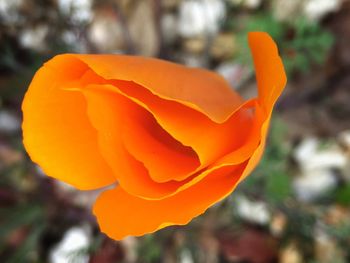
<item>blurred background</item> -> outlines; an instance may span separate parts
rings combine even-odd
[[[0,0],[0,262],[101,263],[117,262],[214,263],[224,262],[247,263],[347,263],[350,259],[350,1],[342,0],[32,0]],[[191,66],[209,68],[223,75],[239,93],[248,98],[257,94],[251,58],[247,44],[247,31],[268,31],[278,44],[289,78],[288,85],[275,110],[268,143],[264,158],[252,175],[242,183],[234,193],[185,226],[168,228],[140,238],[131,237],[117,243],[100,233],[90,210],[98,192],[76,192],[72,187],[46,177],[37,166],[30,161],[23,148],[21,140],[21,101],[35,71],[55,54],[68,52],[91,53],[120,53],[159,57]]]

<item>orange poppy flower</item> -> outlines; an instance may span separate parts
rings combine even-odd
[[[36,74],[25,96],[23,103],[23,135],[25,147],[33,161],[39,164],[48,175],[70,184],[81,190],[96,189],[119,182],[113,189],[104,191],[97,199],[93,211],[103,232],[115,239],[121,239],[128,235],[143,235],[171,225],[183,225],[204,212],[208,207],[229,195],[241,180],[245,178],[259,162],[263,151],[273,106],[285,86],[286,78],[276,45],[266,33],[249,33],[249,41],[255,65],[259,97],[245,101],[229,87],[222,77],[207,70],[190,68],[152,58],[117,55],[86,55],[70,54],[60,55],[47,62]]]

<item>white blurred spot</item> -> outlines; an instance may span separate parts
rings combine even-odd
[[[266,203],[265,203],[261,201],[251,201],[245,197],[243,196],[237,196],[235,200],[237,205],[237,212],[240,217],[245,220],[254,223],[262,225],[267,225],[270,221],[271,216]]]
[[[304,12],[307,17],[311,20],[316,20],[316,21],[321,19],[326,15],[331,12],[333,12],[339,9],[341,5],[342,0],[307,0],[304,6]]]
[[[17,21],[19,19],[18,8],[22,5],[23,1],[24,0],[0,0],[0,15],[3,20],[8,23],[12,23]]]
[[[303,140],[295,150],[294,153],[294,157],[296,161],[297,161],[299,165],[302,165],[308,161],[309,157],[314,155],[317,150],[317,149],[319,142],[315,137],[311,137]]]
[[[1,111],[0,114],[0,132],[7,133],[11,133],[19,131],[21,127],[20,121],[19,120],[15,115],[8,111]]]
[[[180,9],[179,22],[178,29],[181,36],[186,37],[192,37],[205,34],[215,34],[219,31],[220,22],[224,19],[225,15],[225,6],[222,0],[204,0],[200,1],[196,0],[188,0],[181,3]]]
[[[103,10],[96,12],[93,20],[89,28],[88,35],[91,42],[102,52],[106,52],[110,53],[119,52],[126,48],[126,43],[124,37],[123,28],[117,17],[114,13],[110,12],[107,10]]]
[[[347,162],[347,158],[340,148],[335,145],[331,145],[326,149],[320,150],[319,148],[320,142],[315,138],[307,138],[301,142],[299,146],[295,149],[294,156],[300,167],[302,171],[308,171],[316,169],[340,168],[344,168]]]
[[[193,263],[194,261],[190,251],[191,250],[185,249],[180,253],[180,263]]]
[[[60,243],[51,250],[49,257],[49,263],[66,263],[70,262],[81,263],[88,263],[89,259],[88,253],[83,250],[87,249],[90,243],[90,235],[89,231],[82,227],[73,227],[67,231],[64,236]]]
[[[318,198],[327,192],[335,188],[337,183],[336,177],[334,175],[331,170],[325,169],[314,169],[295,178],[293,182],[293,187],[297,198],[302,201],[309,202],[313,201],[313,200]]]
[[[27,28],[23,31],[21,33],[19,39],[20,43],[23,47],[32,49],[38,51],[42,51],[46,49],[46,46],[45,39],[49,31],[49,27],[46,25],[42,24],[32,28]]]
[[[294,157],[298,164],[301,172],[299,176],[294,179],[293,185],[297,198],[303,201],[311,201],[321,196],[336,187],[337,179],[331,169],[344,169],[348,163],[347,157],[339,146],[334,143],[325,146],[321,149],[321,142],[315,138],[308,138],[303,140],[294,152]]]
[[[93,16],[92,5],[92,0],[58,0],[58,6],[61,13],[69,17],[72,21],[80,23],[83,22],[90,22]]]

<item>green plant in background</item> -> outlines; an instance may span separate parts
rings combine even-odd
[[[345,206],[349,206],[350,204],[350,183],[347,184],[337,190],[335,194],[337,203],[338,203]]]
[[[6,239],[12,234],[20,229],[24,230],[25,233],[27,229],[29,234],[25,234],[25,238],[15,250],[10,257],[7,258],[6,263],[32,262],[31,256],[35,257],[37,255],[29,255],[34,251],[38,251],[38,241],[46,226],[44,215],[44,211],[43,207],[37,204],[22,204],[14,207],[12,206],[8,208],[0,208],[0,217],[5,219],[0,221],[1,225],[0,230],[0,256],[7,248],[6,243]]]
[[[154,235],[146,235],[146,236],[142,238],[142,242],[138,248],[138,255],[142,255],[142,262],[147,263],[159,262],[159,261],[161,257],[162,250],[160,245],[155,238],[156,234]]]
[[[277,118],[273,118],[270,130],[270,133],[268,143],[262,161],[252,175],[245,180],[240,188],[249,195],[258,193],[260,197],[267,200],[272,204],[282,204],[287,198],[292,196],[291,182],[291,178],[288,174],[287,169],[287,162],[290,149],[287,145],[285,145],[286,128],[283,122]]]
[[[323,29],[317,24],[313,22],[308,21],[305,19],[301,18],[296,20],[291,26],[293,27],[294,31],[294,36],[290,41],[286,41],[286,48],[284,48],[284,52],[282,55],[284,59],[285,65],[288,72],[299,71],[307,72],[313,64],[319,65],[325,62],[328,52],[332,45],[334,40],[332,35],[327,31]],[[288,51],[291,52],[288,55]]]
[[[270,135],[267,148],[266,147],[265,156],[259,169],[262,174],[265,174],[266,178],[265,191],[268,199],[272,202],[282,202],[292,194],[291,185],[291,179],[287,172],[287,162],[290,149],[285,145],[286,127],[283,121],[277,118],[274,118],[270,130]]]
[[[240,24],[238,24],[234,30],[237,31],[237,40],[239,48],[235,58],[243,64],[252,66],[250,55],[246,42],[247,33],[251,31],[264,31],[269,33],[277,43],[288,75],[290,75],[296,72],[308,72],[313,65],[320,65],[325,62],[328,53],[334,41],[333,35],[316,23],[301,17],[290,22],[283,22],[276,20],[270,12],[267,11],[245,17]]]

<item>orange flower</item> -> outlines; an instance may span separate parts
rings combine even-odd
[[[234,92],[220,76],[207,70],[195,69],[151,58],[116,55],[86,55],[68,54],[56,56],[48,62],[36,73],[23,102],[23,134],[25,147],[33,161],[39,164],[48,175],[70,184],[81,190],[95,189],[119,182],[118,186],[101,194],[95,203],[93,211],[103,232],[115,239],[121,239],[128,235],[143,235],[171,225],[183,225],[204,212],[208,207],[229,195],[241,180],[245,178],[259,162],[263,151],[273,106],[285,86],[286,79],[282,63],[273,40],[265,33],[251,33],[248,38],[255,64],[259,97],[246,101]]]

